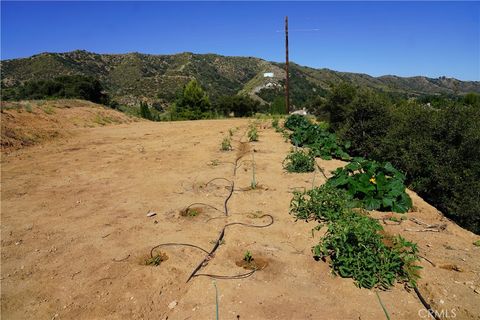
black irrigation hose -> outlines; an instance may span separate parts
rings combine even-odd
[[[222,241],[224,237],[226,228],[233,225],[240,225],[248,227],[259,228],[264,228],[269,226],[273,224],[274,220],[273,216],[269,214],[266,214],[259,217],[260,218],[266,217],[268,216],[271,220],[270,222],[264,225],[256,225],[238,222],[234,222],[226,224],[222,229],[217,240],[209,253],[193,271],[189,277],[186,282],[189,282],[196,274],[205,264],[213,255],[219,246]]]
[[[196,205],[200,205],[209,207],[217,211],[221,212],[223,211],[211,205],[204,203],[200,202],[196,202],[194,203],[193,203],[186,207],[185,212],[189,212],[188,211],[192,206]]]
[[[223,177],[217,177],[212,179],[206,183],[205,182],[205,186],[206,186],[212,182],[216,180],[224,180],[230,183],[232,183],[232,181]]]
[[[195,274],[194,277],[204,276],[207,277],[220,280],[224,280],[243,279],[249,277],[254,274],[257,270],[258,269],[255,269],[251,271],[246,273],[236,275],[228,276],[224,275],[204,274]]]
[[[234,190],[234,181],[232,181],[232,182],[229,195],[228,196],[225,200],[224,205],[225,215],[228,216],[228,208],[227,204],[229,200],[233,194]]]
[[[420,300],[431,316],[436,320],[441,320],[439,316],[437,314],[432,308],[426,301],[418,289],[417,286],[414,286],[414,290]]]
[[[164,243],[153,247],[150,252],[150,255],[153,259],[153,253],[155,249],[166,246],[186,246],[198,249],[208,254],[210,253],[206,250],[198,246],[190,244],[184,243]]]

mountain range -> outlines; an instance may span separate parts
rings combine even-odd
[[[156,55],[136,53],[118,54],[98,54],[82,50],[63,53],[43,53],[26,58],[1,61],[1,88],[16,86],[31,80],[49,79],[63,75],[83,75],[95,77],[100,80],[110,95],[120,103],[135,104],[140,99],[152,102],[156,101],[171,103],[180,89],[191,79],[197,79],[213,100],[223,95],[233,95],[239,93],[247,94],[257,99],[269,102],[282,95],[285,77],[284,64],[253,57],[233,57],[214,54],[194,54],[189,52],[169,55]],[[327,93],[333,85],[342,82],[400,95],[411,96],[442,94],[464,94],[470,92],[480,93],[480,81],[462,81],[448,77],[430,78],[422,76],[408,77],[401,77],[390,75],[375,77],[365,74],[333,71],[325,68],[316,69],[290,62],[290,81],[292,101],[297,108],[310,99]]]

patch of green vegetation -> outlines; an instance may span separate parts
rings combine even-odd
[[[26,103],[28,104],[24,104],[26,105],[24,106],[26,111],[29,113],[32,113],[33,112],[32,105],[30,103]]]
[[[353,197],[345,190],[335,188],[327,184],[307,191],[295,192],[290,207],[290,212],[298,219],[309,220],[313,219],[322,223],[314,229],[319,229],[325,224],[328,230],[318,244],[312,248],[314,257],[325,260],[329,259],[333,272],[343,277],[353,278],[359,287],[371,288],[376,287],[389,288],[397,281],[407,283],[414,287],[418,278],[418,271],[421,267],[415,264],[419,259],[417,254],[418,250],[416,244],[407,241],[399,236],[395,237],[387,235],[378,221],[352,209],[354,204]]]
[[[249,126],[249,129],[247,134],[249,141],[254,142],[254,141],[258,141],[258,133],[257,128],[255,124],[253,124]]]
[[[243,261],[248,262],[246,263],[251,263],[254,259],[250,251],[246,251],[244,254]]]
[[[480,192],[480,164],[480,131],[478,127],[480,120],[480,95],[474,93],[464,96],[454,96],[438,95],[434,97],[423,97],[409,100],[343,84],[335,87],[317,113],[327,112],[331,127],[342,139],[351,141],[350,155],[368,158],[381,162],[389,162],[406,174],[405,183],[423,198],[461,226],[475,233],[480,234]]]
[[[51,105],[44,105],[42,109],[46,114],[51,115],[56,113],[54,109]]]
[[[315,158],[310,151],[302,150],[298,150],[294,151],[292,150],[287,156],[284,161],[284,168],[289,172],[294,172],[298,173],[305,172],[310,172],[314,171],[315,167]]]
[[[407,212],[412,206],[412,202],[405,190],[406,188],[404,184],[405,179],[405,175],[396,169],[389,163],[380,163],[359,158],[354,158],[350,163],[343,168],[339,168],[334,171],[334,175],[326,183],[334,187],[344,189],[357,201],[360,206],[368,210],[392,211],[402,213]]]
[[[147,258],[145,261],[145,265],[156,266],[158,266],[163,262],[167,260],[168,260],[168,256],[164,253],[160,252],[158,253],[152,257]]]
[[[479,246],[480,248],[480,239],[475,241],[472,243],[476,246]]]
[[[315,157],[320,157],[323,159],[328,160],[334,158],[345,160],[349,160],[351,158],[346,151],[350,146],[350,142],[342,143],[336,134],[329,132],[323,124],[314,124],[309,119],[304,116],[296,115],[289,116],[285,123],[285,127],[294,131],[290,136],[292,142],[295,146],[306,147],[310,148]]]
[[[228,151],[232,150],[231,141],[232,140],[228,137],[224,137],[224,139],[222,141],[221,146],[221,150],[224,151]]]

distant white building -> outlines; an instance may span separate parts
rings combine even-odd
[[[265,73],[264,74],[264,78],[272,78],[274,77],[274,73],[272,72],[267,72]]]
[[[304,116],[308,114],[305,108],[302,108],[304,109],[293,111],[294,112],[290,112],[290,114],[300,115],[304,115]]]

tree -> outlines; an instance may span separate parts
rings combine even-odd
[[[141,117],[149,120],[153,120],[152,115],[149,108],[147,103],[145,102],[141,102],[140,105],[140,115]]]
[[[212,107],[208,96],[195,79],[193,79],[184,87],[183,91],[177,99],[175,103],[175,110],[174,108],[175,117],[179,119],[191,119],[191,120],[204,118],[208,118],[212,116]]]
[[[247,96],[241,95],[236,95],[234,96],[225,96],[220,98],[216,108],[225,115],[229,115],[232,111],[235,117],[245,117],[251,116],[258,111],[260,104],[259,102]]]

